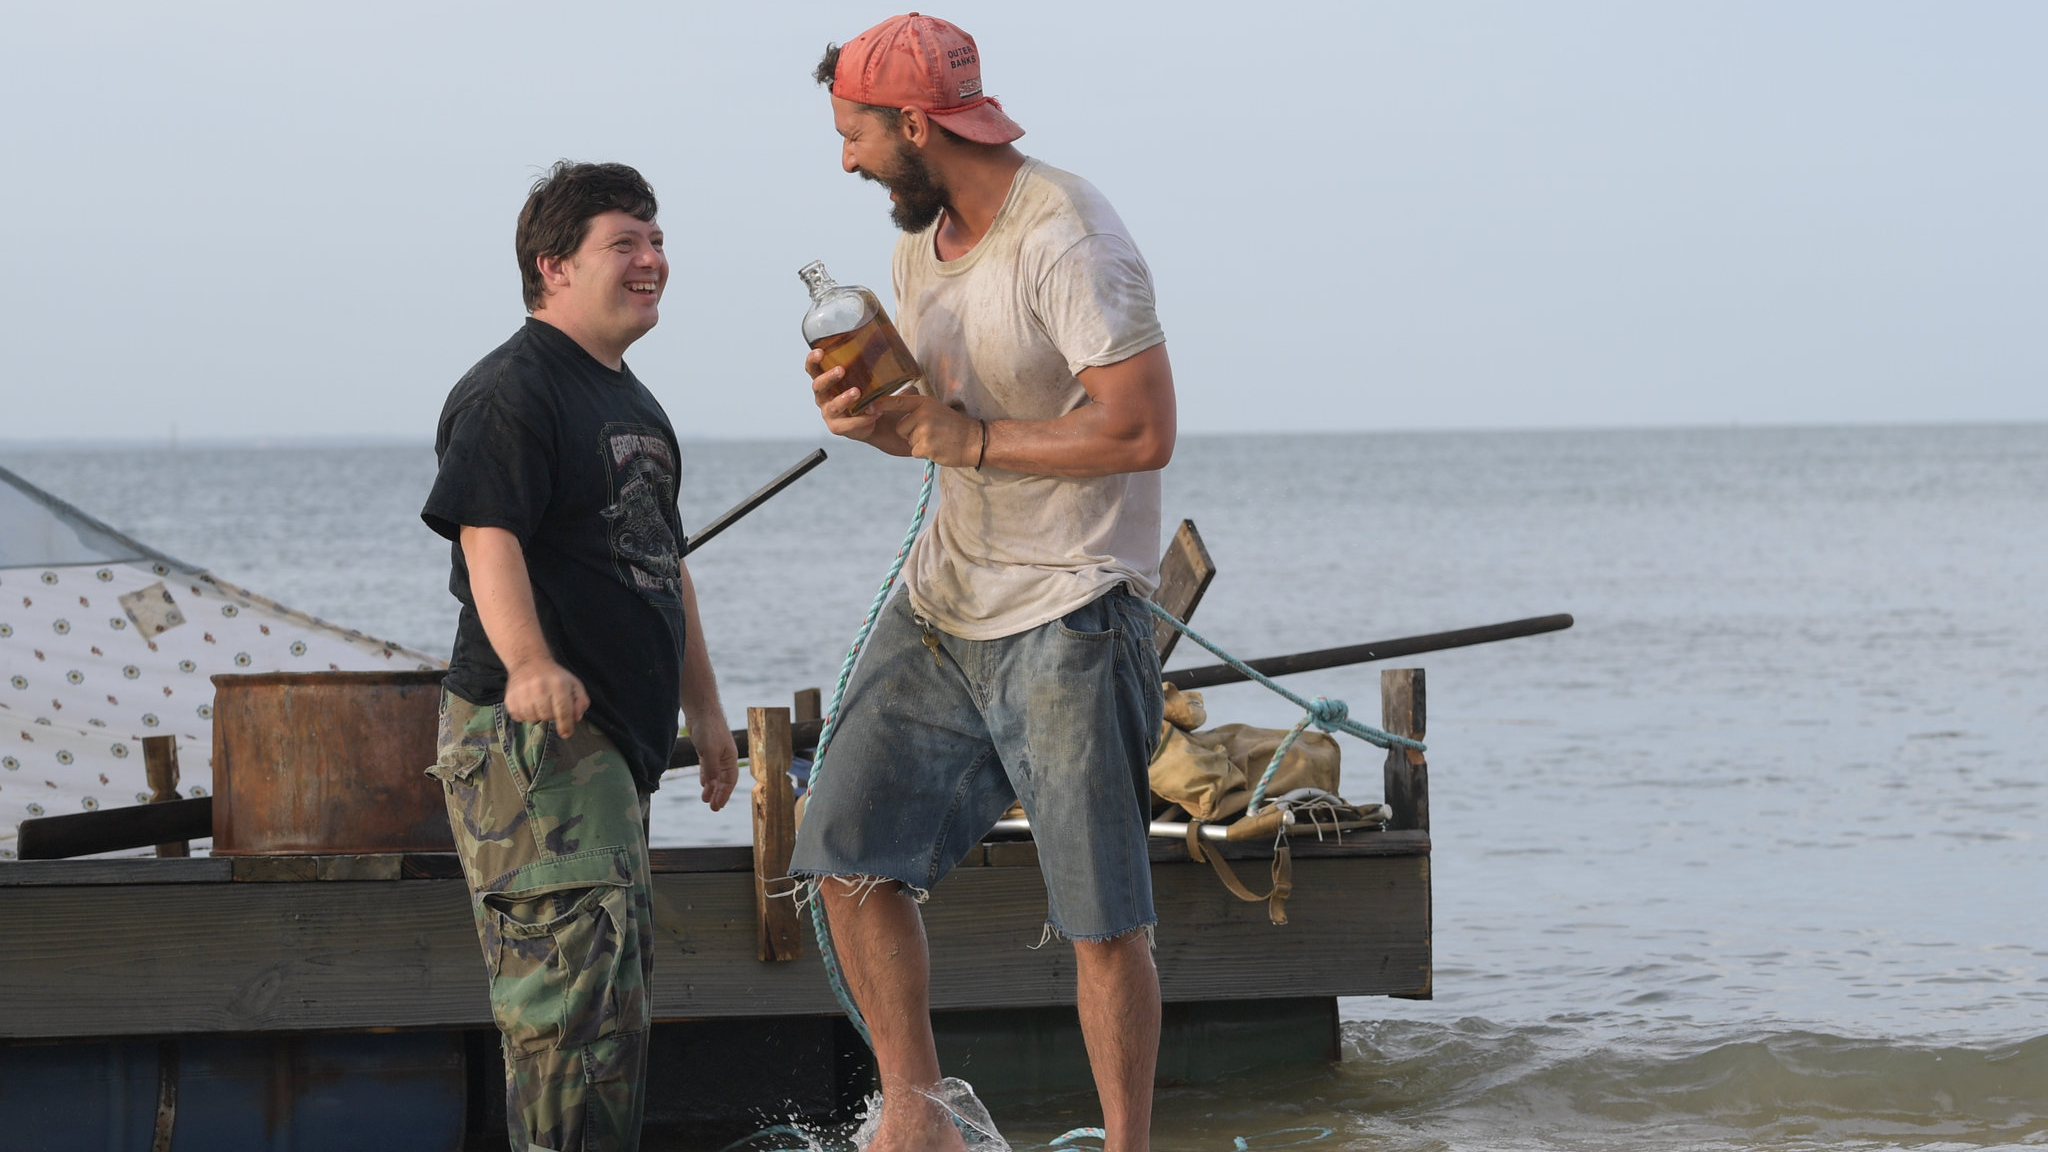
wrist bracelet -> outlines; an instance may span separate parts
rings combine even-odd
[[[975,468],[979,472],[986,458],[989,440],[989,425],[987,420],[983,419],[978,421],[981,427],[981,445]]]

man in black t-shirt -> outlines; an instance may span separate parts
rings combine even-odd
[[[437,764],[467,878],[506,1056],[510,1147],[558,1152],[637,1148],[642,1108],[653,938],[644,815],[685,715],[701,758],[702,801],[719,810],[736,783],[736,752],[702,637],[676,503],[679,447],[663,408],[623,363],[624,350],[654,326],[668,272],[652,189],[625,165],[559,163],[533,187],[518,222],[516,246],[530,318],[459,381],[444,406],[435,443],[440,470],[421,516],[453,544],[450,588],[462,607],[444,694]]]

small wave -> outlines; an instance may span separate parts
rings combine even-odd
[[[1358,1136],[1396,1137],[1395,1145],[1476,1148],[1803,1147],[2048,1144],[2048,1036],[1988,1047],[1942,1047],[1794,1032],[1726,1036],[1678,1051],[1669,1036],[1657,1046],[1588,1045],[1585,1037],[1560,1027],[1506,1028],[1478,1019],[1448,1025],[1392,1022],[1347,1025],[1339,1078],[1354,1090],[1341,1104]]]

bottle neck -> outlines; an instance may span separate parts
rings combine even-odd
[[[799,269],[799,275],[805,284],[813,301],[821,301],[828,292],[837,286],[834,280],[830,277],[821,261],[815,261]]]

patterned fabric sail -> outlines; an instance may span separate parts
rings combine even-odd
[[[366,670],[443,667],[435,657],[347,630],[273,602],[139,543],[0,467],[0,859],[14,859],[20,820],[143,802],[148,798],[140,740],[149,736],[176,735],[180,747],[183,794],[209,795],[213,674],[227,672]]]

